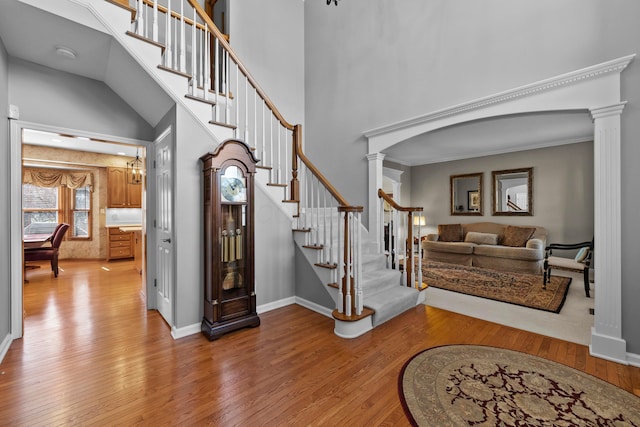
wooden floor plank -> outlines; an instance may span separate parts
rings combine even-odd
[[[293,304],[261,315],[261,326],[230,333],[212,343],[200,334],[173,340],[168,326],[156,311],[145,309],[144,287],[131,262],[60,262],[64,270],[56,280],[45,267],[28,272],[30,282],[24,287],[25,337],[13,343],[0,367],[0,423],[13,426],[86,425],[367,425],[408,426],[398,395],[397,380],[403,365],[415,354],[427,348],[452,344],[476,344],[507,348],[544,357],[595,375],[630,392],[640,392],[640,369],[590,357],[587,347],[429,307],[418,306],[355,340],[343,340],[333,333],[333,320]]]

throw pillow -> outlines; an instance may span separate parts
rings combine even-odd
[[[535,227],[527,227],[507,226],[505,229],[503,239],[501,244],[505,246],[516,247],[524,247],[531,236],[535,233]]]
[[[463,237],[463,232],[461,224],[439,224],[438,227],[438,241],[445,242],[461,242]]]
[[[589,249],[588,247],[584,247],[580,249],[576,255],[575,260],[576,261],[582,263],[586,258],[588,254]]]
[[[498,238],[497,234],[477,232],[468,232],[465,237],[464,241],[473,243],[481,245],[481,244],[490,245],[497,245]]]

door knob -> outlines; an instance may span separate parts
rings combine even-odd
[[[170,243],[171,243],[171,239],[169,238],[165,239],[160,240],[163,242]]]

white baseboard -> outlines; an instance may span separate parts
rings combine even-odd
[[[332,314],[333,310],[312,302],[299,297],[295,297],[295,303],[313,311],[323,315],[330,318],[333,318]]]
[[[640,367],[640,355],[638,354],[631,353],[627,353],[627,360],[630,366]]]
[[[257,306],[256,310],[258,314],[264,313],[270,311],[290,305],[296,303],[296,297],[290,297],[264,304]]]
[[[289,305],[294,304],[298,301],[296,297],[290,297],[284,299],[261,305],[257,307],[257,313],[260,314],[283,307]],[[171,334],[174,339],[178,339],[195,334],[200,333],[201,331],[201,323],[196,323],[180,328],[172,327]]]
[[[5,337],[0,345],[0,363],[2,362],[8,351],[10,347],[13,340],[11,335],[10,333],[5,336]]]
[[[201,332],[201,323],[198,323],[179,328],[172,327],[171,331],[171,335],[175,340],[191,335]]]

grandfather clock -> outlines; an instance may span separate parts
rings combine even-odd
[[[204,314],[201,331],[211,340],[219,338],[222,334],[242,328],[259,326],[260,320],[256,312],[256,298],[254,284],[254,179],[257,160],[248,146],[239,140],[230,139],[225,141],[212,152],[202,156],[204,181]]]

